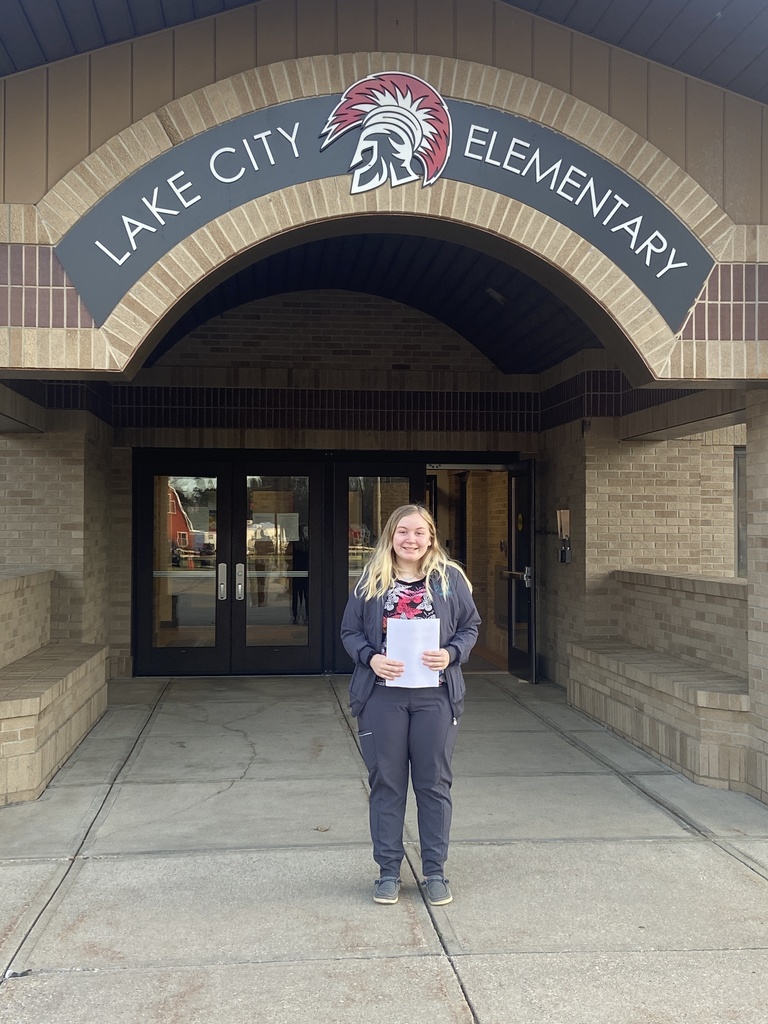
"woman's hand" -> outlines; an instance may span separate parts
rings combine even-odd
[[[403,662],[389,659],[384,655],[380,654],[376,654],[371,659],[368,666],[373,670],[377,677],[386,680],[394,680],[402,675],[405,667]]]
[[[440,649],[436,651],[427,651],[422,654],[422,663],[432,671],[441,671],[448,667],[450,663],[450,653],[445,649]]]

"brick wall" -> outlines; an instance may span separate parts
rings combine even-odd
[[[50,640],[51,583],[53,574],[49,572],[0,569],[0,668],[36,650]]]
[[[109,676],[130,676],[132,669],[131,646],[131,624],[132,618],[131,591],[132,537],[133,528],[132,453],[128,448],[113,448],[111,455],[111,467],[109,493],[109,534],[110,554],[108,567],[109,587],[108,637],[110,652]]]
[[[752,747],[748,760],[747,773],[751,789],[764,800],[768,800],[768,493],[765,488],[768,477],[768,391],[751,391],[747,397],[747,503],[748,525],[748,637],[749,683],[751,701]]]
[[[620,636],[616,613],[616,590],[611,574],[614,569],[648,569],[683,574],[734,576],[735,569],[733,473],[733,442],[728,432],[664,441],[615,442],[606,438],[586,438],[586,550],[585,601],[581,637],[606,636],[607,629]]]
[[[234,371],[255,366],[265,370],[323,369],[326,379],[333,381],[352,370],[371,373],[405,369],[500,375],[492,363],[466,340],[435,319],[399,303],[371,296],[339,291],[328,292],[316,291],[265,299],[250,303],[217,317],[190,333],[157,361],[157,367],[224,367]]]
[[[747,619],[746,582],[733,579],[687,579],[655,572],[643,574],[619,571],[616,582],[618,634],[632,644],[678,657],[746,679],[747,675]]]
[[[701,486],[700,490],[702,543],[701,564],[703,573],[730,576],[736,571],[735,537],[734,448],[746,444],[746,428],[744,424],[730,428],[702,434],[701,459]]]
[[[178,342],[153,365],[138,372],[134,386],[115,389],[115,423],[119,444],[127,446],[299,448],[496,451],[519,448],[534,425],[534,379],[505,375],[468,342],[434,318],[395,302],[346,292],[305,292],[251,303],[212,320]],[[597,352],[598,363],[610,362],[605,353]]]
[[[0,437],[0,463],[7,480],[2,499],[7,542],[2,552],[3,564],[7,566],[29,566],[54,569],[56,573],[52,586],[51,639],[59,639],[79,636],[82,624],[83,582],[83,456],[84,432],[76,429],[77,413],[61,416],[59,431],[35,436],[19,435]]]
[[[733,577],[735,569],[733,447],[744,440],[743,428],[734,428],[671,441],[615,441],[611,422],[593,421],[583,436],[577,424],[547,433],[539,465],[537,544],[537,587],[541,665],[545,676],[565,685],[568,675],[567,639],[622,635],[615,583],[611,574],[618,568]],[[559,563],[556,512],[560,507],[571,511],[572,563]]]
[[[109,607],[113,562],[110,534],[110,502],[112,430],[91,416],[89,420],[84,449],[83,542],[83,611],[82,642],[103,644],[107,642],[107,617],[104,610]]]
[[[103,465],[112,433],[88,413],[49,413],[49,432],[39,435],[24,434],[0,436],[0,470],[6,481],[0,500],[4,523],[4,544],[0,556],[5,567],[28,566],[55,570],[51,596],[51,640],[69,639],[82,641],[86,632],[90,639],[103,636],[108,587],[105,534],[108,528],[107,505],[99,496],[103,488]]]
[[[732,430],[667,441],[633,442],[598,442],[587,449],[588,525],[594,532],[595,545],[592,552],[591,573],[596,574],[617,567],[645,567],[732,576],[734,572],[734,502],[733,498],[734,446],[740,435]]]

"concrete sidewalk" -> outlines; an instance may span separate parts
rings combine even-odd
[[[368,836],[365,773],[346,714],[346,681],[314,678],[116,681],[109,711],[37,802],[0,809],[0,1023],[5,1024],[298,1024],[404,1024],[422,1020],[445,1024],[764,1024],[768,1019],[768,807],[742,795],[697,787],[569,708],[557,686],[528,686],[503,673],[469,674],[467,707],[457,746],[453,842],[448,870],[455,899],[447,908],[427,908],[417,886],[420,873],[414,810],[409,808],[408,854],[399,904],[385,907],[372,903],[373,864]]]

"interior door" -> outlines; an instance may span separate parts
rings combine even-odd
[[[508,569],[505,574],[509,582],[508,594],[509,606],[509,671],[533,683],[537,683],[536,614],[535,592],[536,588],[535,543],[535,460],[527,460],[509,467],[509,510]]]

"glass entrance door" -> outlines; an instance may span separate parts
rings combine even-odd
[[[235,473],[235,487],[243,490],[234,506],[239,513],[244,495],[244,514],[236,515],[238,526],[233,541],[234,578],[233,597],[233,640],[232,671],[244,673],[263,672],[268,666],[275,671],[321,671],[320,653],[321,641],[320,591],[317,585],[320,567],[315,555],[321,552],[322,504],[315,492],[323,486],[316,467],[298,466],[289,473],[276,473],[268,468],[263,474],[250,471]]]
[[[221,640],[217,626],[220,573],[218,566],[218,501],[219,481],[217,476],[201,476],[156,474],[152,480],[153,511],[151,547],[152,583],[148,606],[151,612],[151,647],[173,658],[189,649],[194,649],[206,660],[220,656]]]
[[[406,466],[391,467],[352,463],[336,465],[334,490],[335,502],[335,553],[334,564],[335,622],[340,623],[349,594],[359,579],[364,566],[372,552],[391,513],[397,508],[410,502],[423,501],[425,494],[425,468],[423,463]],[[333,636],[334,671],[346,672],[351,669],[351,661],[342,646],[336,629]]]
[[[300,461],[288,453],[141,451],[136,453],[134,667],[137,675],[256,675],[350,671],[351,663],[339,640],[339,625],[348,598],[378,540],[390,513],[401,504],[428,500],[449,553],[467,567],[483,620],[476,656],[497,667],[507,667],[529,677],[536,660],[533,592],[524,579],[533,580],[533,483],[530,463],[496,465],[433,463],[428,481],[425,462],[377,455],[351,462],[327,453]]]
[[[138,674],[254,674],[322,671],[322,619],[315,613],[321,605],[323,486],[322,468],[315,465],[250,465],[240,456],[220,457],[214,462],[194,464],[175,454],[146,460],[137,476],[136,670]]]

